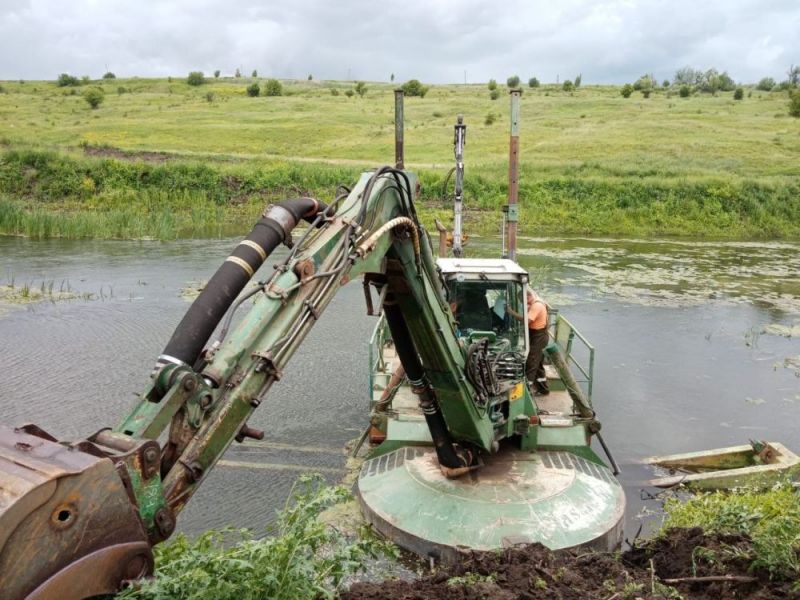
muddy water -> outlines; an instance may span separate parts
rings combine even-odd
[[[634,462],[649,455],[747,443],[748,438],[772,438],[800,451],[797,423],[800,416],[800,243],[772,243],[530,238],[521,240],[520,259],[542,292],[597,346],[594,398],[607,441],[623,467],[623,479],[629,491],[629,532],[635,532],[641,482],[647,473]],[[103,426],[114,425],[144,387],[152,364],[188,305],[180,290],[209,276],[234,244],[233,240],[157,242],[70,242],[0,238],[0,284],[42,286],[74,292],[75,299],[0,307],[0,422],[11,424],[34,421],[62,438],[88,435]],[[182,516],[179,526],[189,533],[227,524],[263,529],[281,505],[298,473],[316,469],[333,482],[345,475],[343,445],[361,432],[367,407],[367,341],[375,320],[366,316],[359,283],[343,288],[293,361],[292,366],[251,422],[268,433],[264,443],[251,448],[233,447],[225,458],[230,462],[258,464],[258,468],[225,466],[215,469]],[[473,238],[470,255],[495,256],[497,243]]]

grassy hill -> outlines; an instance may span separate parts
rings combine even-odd
[[[227,78],[192,87],[183,79],[135,79],[94,82],[78,87],[57,87],[54,82],[1,82],[0,107],[0,232],[45,235],[124,237],[137,236],[213,235],[243,230],[266,201],[300,190],[330,198],[337,183],[352,183],[361,170],[393,162],[393,85],[368,82],[366,96],[346,96],[352,82],[284,82],[282,97],[248,97],[244,88],[255,80]],[[747,91],[743,100],[735,101],[731,92],[680,98],[676,90],[658,90],[647,99],[637,92],[626,100],[616,87],[583,87],[571,94],[551,85],[523,91],[521,131],[522,229],[529,235],[556,233],[701,235],[747,237],[800,236],[800,120],[789,117],[787,93]],[[468,128],[466,149],[468,226],[493,232],[506,194],[509,107],[506,93],[491,101],[486,85],[433,85],[425,98],[406,98],[406,164],[422,174],[426,218],[447,217],[448,205],[440,199],[445,175],[452,164],[452,126],[458,113],[464,114]],[[88,87],[102,87],[106,100],[92,111],[80,94]]]

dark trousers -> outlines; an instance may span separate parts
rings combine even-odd
[[[547,328],[537,330],[533,329],[528,329],[529,337],[529,352],[526,363],[526,375],[528,380],[532,382],[535,391],[541,393],[549,393],[544,366],[544,350],[549,341]]]

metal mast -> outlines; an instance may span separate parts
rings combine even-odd
[[[466,126],[463,122],[463,115],[458,115],[457,119],[457,123],[454,127],[454,152],[456,161],[455,174],[454,228],[453,233],[453,255],[456,257],[461,257],[463,253],[462,244],[462,205],[463,195],[464,161],[463,156],[466,139]]]

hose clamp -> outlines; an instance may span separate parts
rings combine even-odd
[[[291,232],[297,223],[297,222],[294,216],[290,211],[283,207],[278,205],[274,205],[263,216],[274,221],[282,228],[286,237],[290,236]]]

